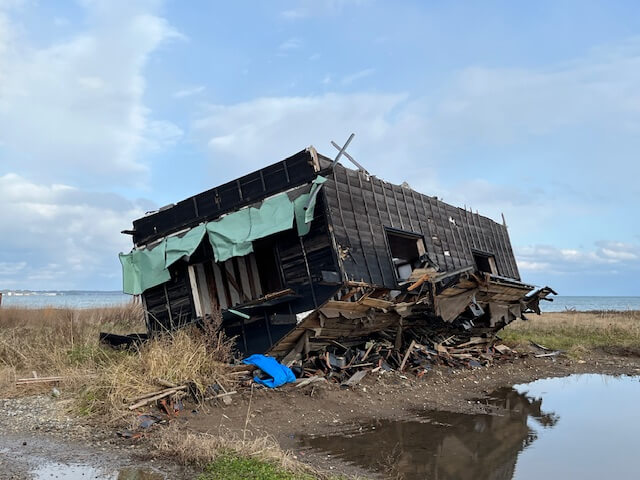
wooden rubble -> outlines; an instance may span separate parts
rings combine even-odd
[[[351,282],[347,291],[340,298],[330,300],[311,312],[290,332],[272,347],[268,353],[287,365],[302,368],[306,376],[333,378],[344,386],[356,385],[368,372],[384,370],[411,371],[421,376],[433,365],[443,365],[455,368],[468,368],[487,365],[499,358],[512,358],[515,353],[508,347],[499,343],[495,333],[512,320],[531,310],[529,303],[540,299],[524,297],[529,289],[521,284],[488,274],[475,272],[472,268],[443,273],[430,268],[414,269],[410,278],[396,291],[372,287],[367,284]]]

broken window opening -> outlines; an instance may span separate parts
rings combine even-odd
[[[473,251],[473,256],[474,262],[478,271],[493,274],[498,274],[494,255],[489,254],[481,252]]]
[[[425,244],[422,235],[410,232],[386,228],[385,231],[397,280],[404,281],[408,279],[414,269],[420,267],[422,262],[421,258],[426,252]]]

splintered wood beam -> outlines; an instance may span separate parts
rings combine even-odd
[[[340,148],[338,153],[333,162],[332,163],[331,168],[335,167],[340,158],[345,152],[346,149],[349,145],[353,139],[355,135],[356,134],[352,133],[342,148]]]
[[[416,343],[415,340],[412,340],[405,354],[400,366],[399,370],[401,373],[404,369],[406,363]]]
[[[343,151],[343,155],[350,161],[360,170],[364,173],[368,175],[369,175],[369,172],[360,164],[349,154],[345,151]],[[335,147],[336,149],[340,151],[341,147],[335,142],[331,140],[331,145]]]

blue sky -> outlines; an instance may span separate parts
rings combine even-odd
[[[497,220],[504,212],[523,280],[539,285],[549,284],[565,295],[640,295],[640,164],[640,4],[632,1],[440,2],[353,0],[208,2],[87,0],[63,2],[28,0],[0,0],[0,288],[65,289],[119,289],[122,281],[117,253],[130,249],[130,238],[118,233],[147,210],[171,203],[313,145],[321,152],[332,154],[331,140],[344,141],[352,131],[357,134],[349,151],[375,175],[474,209]]]

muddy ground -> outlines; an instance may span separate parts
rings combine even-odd
[[[563,357],[551,358],[525,357],[490,367],[465,370],[435,368],[420,379],[395,372],[368,375],[358,386],[345,389],[336,384],[317,383],[301,388],[289,385],[273,390],[262,388],[248,389],[233,396],[232,405],[189,406],[174,422],[189,430],[208,433],[251,437],[269,435],[277,440],[283,448],[291,450],[298,459],[323,470],[371,476],[326,455],[311,452],[300,447],[300,436],[336,433],[355,424],[369,422],[374,419],[406,419],[414,417],[417,410],[436,409],[467,413],[491,413],[492,407],[476,400],[500,387],[529,382],[542,378],[564,376],[576,373],[591,373],[640,375],[640,358],[609,355],[603,352],[591,354],[586,360],[576,360]],[[162,473],[167,478],[194,478],[195,470],[175,464],[171,458],[157,458],[150,449],[149,440],[154,434],[154,427],[147,432],[147,439],[129,440],[117,437],[115,429],[89,424],[84,420],[71,417],[66,413],[69,399],[56,399],[45,394],[26,398],[0,400],[0,478],[16,479],[33,478],[64,478],[55,468],[51,476],[34,476],[34,469],[45,462],[54,465],[77,464],[95,468],[80,478],[92,478],[97,471],[109,472],[112,478],[155,478],[152,473]],[[148,470],[151,476],[136,476],[129,471],[133,466]]]

